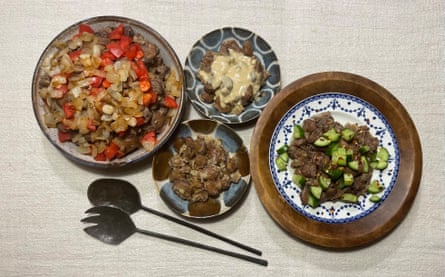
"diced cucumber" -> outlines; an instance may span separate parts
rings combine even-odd
[[[370,193],[375,194],[380,192],[383,191],[384,187],[378,180],[373,180],[368,187],[367,191]]]
[[[323,190],[329,189],[328,188],[331,183],[331,179],[329,177],[321,175],[319,175],[318,180],[319,183]]]
[[[354,131],[353,131],[350,129],[346,128],[341,131],[341,135],[342,139],[343,139],[348,142],[352,140],[355,135]]]
[[[330,144],[330,140],[324,137],[321,137],[317,139],[314,143],[315,146],[320,147],[324,147],[329,145]]]
[[[317,200],[320,199],[322,191],[322,188],[320,186],[316,186],[312,185],[311,187],[310,185],[310,191],[313,197],[314,196]]]
[[[298,174],[294,174],[292,177],[292,182],[296,184],[297,186],[301,188],[305,185],[306,181],[306,178],[303,176]]]
[[[357,195],[355,195],[351,193],[344,193],[341,198],[341,200],[345,202],[355,203],[359,200],[358,199]]]
[[[348,167],[355,171],[358,171],[359,169],[359,161],[355,160],[354,161],[350,161],[348,164]]]
[[[347,161],[351,161],[353,160],[354,152],[352,149],[346,149],[346,157]]]
[[[287,153],[289,148],[290,147],[286,144],[283,145],[276,150],[276,152],[280,155],[284,153]]]
[[[329,145],[326,150],[325,153],[326,155],[331,156],[332,156],[332,154],[337,148],[338,150],[339,145],[338,142],[336,142],[329,144]]]
[[[294,125],[293,130],[293,138],[296,139],[304,138],[304,130],[302,126],[298,125]]]
[[[377,195],[373,195],[370,197],[370,201],[376,203],[381,201],[381,197]]]
[[[369,171],[369,166],[367,158],[365,156],[361,156],[361,160],[362,170],[363,173],[368,173]]]
[[[329,141],[334,142],[338,141],[340,138],[340,134],[338,134],[334,128],[332,128],[330,129],[322,135],[329,140]]]
[[[381,170],[385,169],[388,165],[387,161],[374,161],[370,163],[370,165],[372,168]]]
[[[339,148],[332,152],[331,161],[332,164],[335,165],[345,166],[347,162],[346,151],[347,150],[343,147],[339,147]]]
[[[380,147],[377,152],[377,156],[376,156],[378,161],[388,161],[389,157],[389,153],[387,149],[384,147]]]
[[[371,157],[371,161],[370,165],[372,168],[381,170],[385,169],[388,165],[389,153],[387,149],[383,147],[380,147],[377,151],[377,153],[374,153]]]
[[[344,187],[345,186],[351,186],[354,182],[354,178],[353,174],[349,173],[347,173],[343,174]]]
[[[365,146],[361,146],[359,149],[359,151],[362,155],[363,154],[367,153],[370,149],[371,148],[367,145],[363,145]]]
[[[319,204],[319,199],[316,199],[313,195],[309,194],[308,199],[308,203],[312,208],[316,208]]]
[[[336,180],[337,180],[342,176],[344,172],[342,168],[333,168],[331,169],[327,169],[326,172],[331,178],[331,179],[335,181]]]
[[[276,163],[277,168],[279,171],[283,171],[287,169],[288,158],[287,153],[285,154],[283,154],[277,157],[275,161]],[[287,156],[287,160],[286,158]]]

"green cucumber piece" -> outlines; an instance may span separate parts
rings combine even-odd
[[[383,191],[384,187],[378,180],[373,180],[368,187],[367,191],[370,193],[375,194],[380,192]]]
[[[293,130],[293,138],[296,139],[304,138],[304,130],[302,126],[298,125],[294,125]]]
[[[317,139],[314,143],[315,146],[320,147],[324,147],[329,145],[330,144],[330,140],[324,137],[321,137]]]
[[[346,128],[341,131],[341,135],[342,139],[343,139],[348,142],[352,140],[355,135],[355,132],[350,129]]]
[[[361,159],[360,159],[362,167],[362,172],[364,173],[368,173],[369,171],[369,166],[367,158],[365,156],[361,156]]]
[[[279,171],[283,171],[287,169],[287,160],[283,159],[288,155],[281,154],[283,155],[278,156],[275,161],[277,168]]]
[[[377,153],[376,157],[378,161],[388,161],[389,157],[389,153],[387,149],[384,147],[380,147],[377,152]]]
[[[326,150],[325,153],[327,155],[331,157],[333,152],[336,151],[337,148],[338,150],[339,144],[338,142],[336,142],[329,144],[329,145]]]
[[[340,134],[338,134],[334,128],[332,128],[330,129],[322,135],[329,140],[329,141],[334,142],[338,141],[340,138]]]
[[[355,171],[358,171],[359,169],[359,161],[353,160],[355,161],[351,161],[348,163],[348,167]]]
[[[345,186],[351,186],[354,182],[354,176],[350,173],[347,173],[343,174],[344,187]]]
[[[326,176],[321,175],[318,177],[318,181],[322,189],[324,190],[328,189],[329,185],[331,184],[331,180],[330,178]]]
[[[312,208],[316,208],[319,204],[319,199],[316,199],[313,195],[309,194],[308,199],[308,203]]]
[[[317,200],[320,199],[322,191],[322,188],[320,186],[316,186],[312,185],[314,186],[310,186],[310,191],[313,197],[314,196]]]
[[[344,193],[341,198],[342,201],[351,203],[355,203],[359,200],[358,199],[357,195],[355,195],[351,193]]]
[[[289,146],[286,144],[283,145],[276,150],[276,152],[280,155],[288,152]]]
[[[292,177],[292,182],[296,184],[297,186],[301,188],[305,185],[306,181],[306,178],[303,176],[298,174],[294,174]]]
[[[381,201],[381,197],[377,195],[373,195],[370,197],[370,201],[376,203]]]

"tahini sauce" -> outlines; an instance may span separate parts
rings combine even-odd
[[[238,113],[242,112],[243,108],[241,103],[241,99],[245,94],[249,86],[252,85],[254,96],[261,86],[261,77],[255,69],[258,61],[253,57],[246,56],[242,53],[229,49],[229,56],[216,54],[211,65],[211,72],[199,71],[200,78],[205,82],[211,84],[212,88],[215,89],[215,98],[219,98],[221,107],[225,108],[229,104],[235,104],[231,112]]]

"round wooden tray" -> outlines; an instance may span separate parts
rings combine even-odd
[[[285,230],[295,237],[318,246],[341,249],[365,246],[377,241],[389,233],[401,222],[408,212],[414,200],[419,187],[422,170],[422,152],[419,138],[415,125],[407,112],[400,102],[388,91],[376,83],[358,75],[341,72],[324,72],[309,75],[290,84],[274,97],[264,110],[257,122],[250,145],[251,174],[255,188],[263,205],[271,217]],[[394,131],[400,150],[400,164],[398,177],[392,191],[384,202],[374,211],[368,215],[353,222],[337,224],[319,222],[304,216],[295,210],[282,198],[273,181],[269,166],[269,150],[271,138],[276,125],[286,112],[299,102],[308,97],[325,92],[339,92],[349,94],[360,98],[375,106],[386,118]]]

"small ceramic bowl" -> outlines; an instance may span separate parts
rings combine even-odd
[[[167,205],[171,209],[182,216],[192,218],[212,218],[223,214],[229,211],[243,198],[249,187],[251,178],[249,169],[250,165],[247,149],[242,140],[237,133],[226,125],[214,120],[203,119],[185,121],[179,126],[171,140],[159,151],[153,156],[152,168],[153,178],[158,188],[161,197]],[[217,198],[210,198],[205,202],[193,202],[182,199],[172,189],[172,182],[169,181],[169,176],[171,169],[169,165],[169,161],[173,156],[176,153],[173,146],[176,139],[182,137],[191,137],[195,140],[198,135],[206,136],[220,140],[224,149],[229,155],[237,157],[238,161],[238,167],[241,177],[238,183],[231,183],[229,189],[220,193]]]
[[[156,31],[150,27],[142,23],[132,19],[114,16],[101,16],[91,18],[75,23],[64,30],[55,37],[44,50],[36,66],[33,78],[32,89],[32,98],[34,113],[40,127],[44,134],[50,142],[68,158],[81,164],[100,168],[119,167],[140,161],[149,157],[161,147],[168,139],[181,121],[184,104],[184,84],[183,69],[175,51],[167,41]],[[133,152],[129,153],[122,157],[113,159],[110,161],[97,161],[90,155],[79,153],[75,144],[71,142],[60,142],[58,136],[58,132],[57,128],[48,128],[45,123],[44,116],[48,109],[47,103],[43,101],[39,94],[39,84],[45,73],[42,67],[46,58],[56,52],[58,43],[69,40],[79,32],[79,27],[85,24],[89,25],[96,32],[109,27],[115,28],[120,24],[131,27],[136,34],[140,34],[144,39],[156,45],[159,49],[159,53],[162,58],[165,65],[175,72],[176,76],[176,85],[180,92],[176,99],[178,107],[174,111],[170,110],[169,119],[165,127],[157,137],[158,142],[152,150],[146,150],[141,146]]]
[[[193,106],[199,113],[208,118],[216,120],[226,124],[240,124],[249,122],[256,119],[267,104],[272,98],[281,88],[281,77],[280,68],[277,57],[270,45],[262,38],[256,34],[248,30],[236,27],[225,27],[213,31],[203,36],[200,40],[195,43],[186,59],[184,73],[185,71],[186,89],[189,98]],[[270,75],[266,82],[260,89],[260,91],[252,103],[244,107],[244,111],[240,114],[223,113],[217,110],[213,104],[207,104],[200,99],[200,95],[203,91],[203,85],[197,77],[201,62],[204,55],[209,51],[218,52],[222,43],[227,40],[233,40],[237,41],[239,45],[243,45],[245,41],[250,41],[252,45],[254,54]]]

